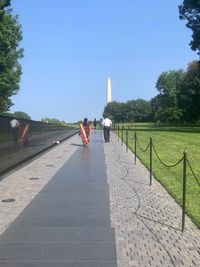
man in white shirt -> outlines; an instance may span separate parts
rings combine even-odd
[[[103,129],[104,133],[104,138],[105,142],[109,142],[110,140],[110,128],[112,124],[112,122],[107,116],[102,122]]]
[[[13,141],[16,145],[18,141],[18,131],[20,124],[18,120],[16,119],[12,119],[10,122],[11,130],[12,128]]]

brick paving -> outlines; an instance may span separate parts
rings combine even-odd
[[[110,196],[111,218],[112,224],[115,228],[116,236],[118,264],[119,267],[148,266],[158,267],[163,266],[184,266],[188,267],[193,266],[200,266],[200,232],[187,216],[184,234],[181,231],[181,209],[158,182],[154,178],[151,188],[149,185],[149,171],[137,160],[136,166],[134,163],[134,155],[130,151],[126,153],[125,146],[121,146],[121,142],[119,142],[113,133],[111,143],[106,143],[104,147],[107,169],[107,174],[110,191]]]

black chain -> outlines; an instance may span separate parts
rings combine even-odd
[[[191,171],[199,186],[200,186],[200,182],[199,182],[197,177],[194,172],[189,161],[188,160],[187,158],[187,162],[189,167]]]
[[[149,143],[146,148],[146,149],[143,150],[140,145],[138,141],[138,140],[137,136],[136,139],[138,146],[142,152],[146,152],[148,149],[150,145],[150,141]]]
[[[170,165],[169,165],[163,162],[160,158],[155,148],[154,143],[152,146],[155,153],[159,161],[166,167],[175,167],[183,160],[183,156],[177,163]]]

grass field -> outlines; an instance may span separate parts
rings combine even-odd
[[[168,165],[172,165],[180,160],[183,156],[183,151],[186,150],[187,152],[188,159],[197,177],[197,181],[192,174],[188,165],[187,166],[186,212],[197,226],[200,228],[200,163],[199,165],[200,157],[200,135],[195,128],[195,132],[189,131],[184,132],[184,128],[176,130],[174,129],[164,130],[151,130],[149,131],[145,125],[141,126],[141,131],[137,126],[137,133],[138,141],[143,151],[147,146],[151,137],[152,137],[155,148],[162,161]],[[166,167],[161,164],[153,151],[153,175],[166,189],[181,206],[182,202],[182,176],[183,164],[181,163],[177,166],[173,168]],[[146,152],[142,152],[137,145],[137,155],[147,168],[149,168],[149,148]],[[134,131],[129,131],[129,148],[134,152]],[[124,142],[125,140],[125,133],[124,135]]]

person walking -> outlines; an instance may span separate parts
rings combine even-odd
[[[83,143],[83,146],[88,146],[89,142],[90,144],[90,140],[89,138],[91,133],[91,129],[87,118],[84,118],[83,124],[82,122],[80,125],[80,136]]]
[[[110,142],[110,128],[112,124],[112,122],[107,116],[102,122],[103,130],[104,134],[104,138],[105,142]]]
[[[93,122],[94,129],[96,129],[97,125],[97,122],[96,117]]]

